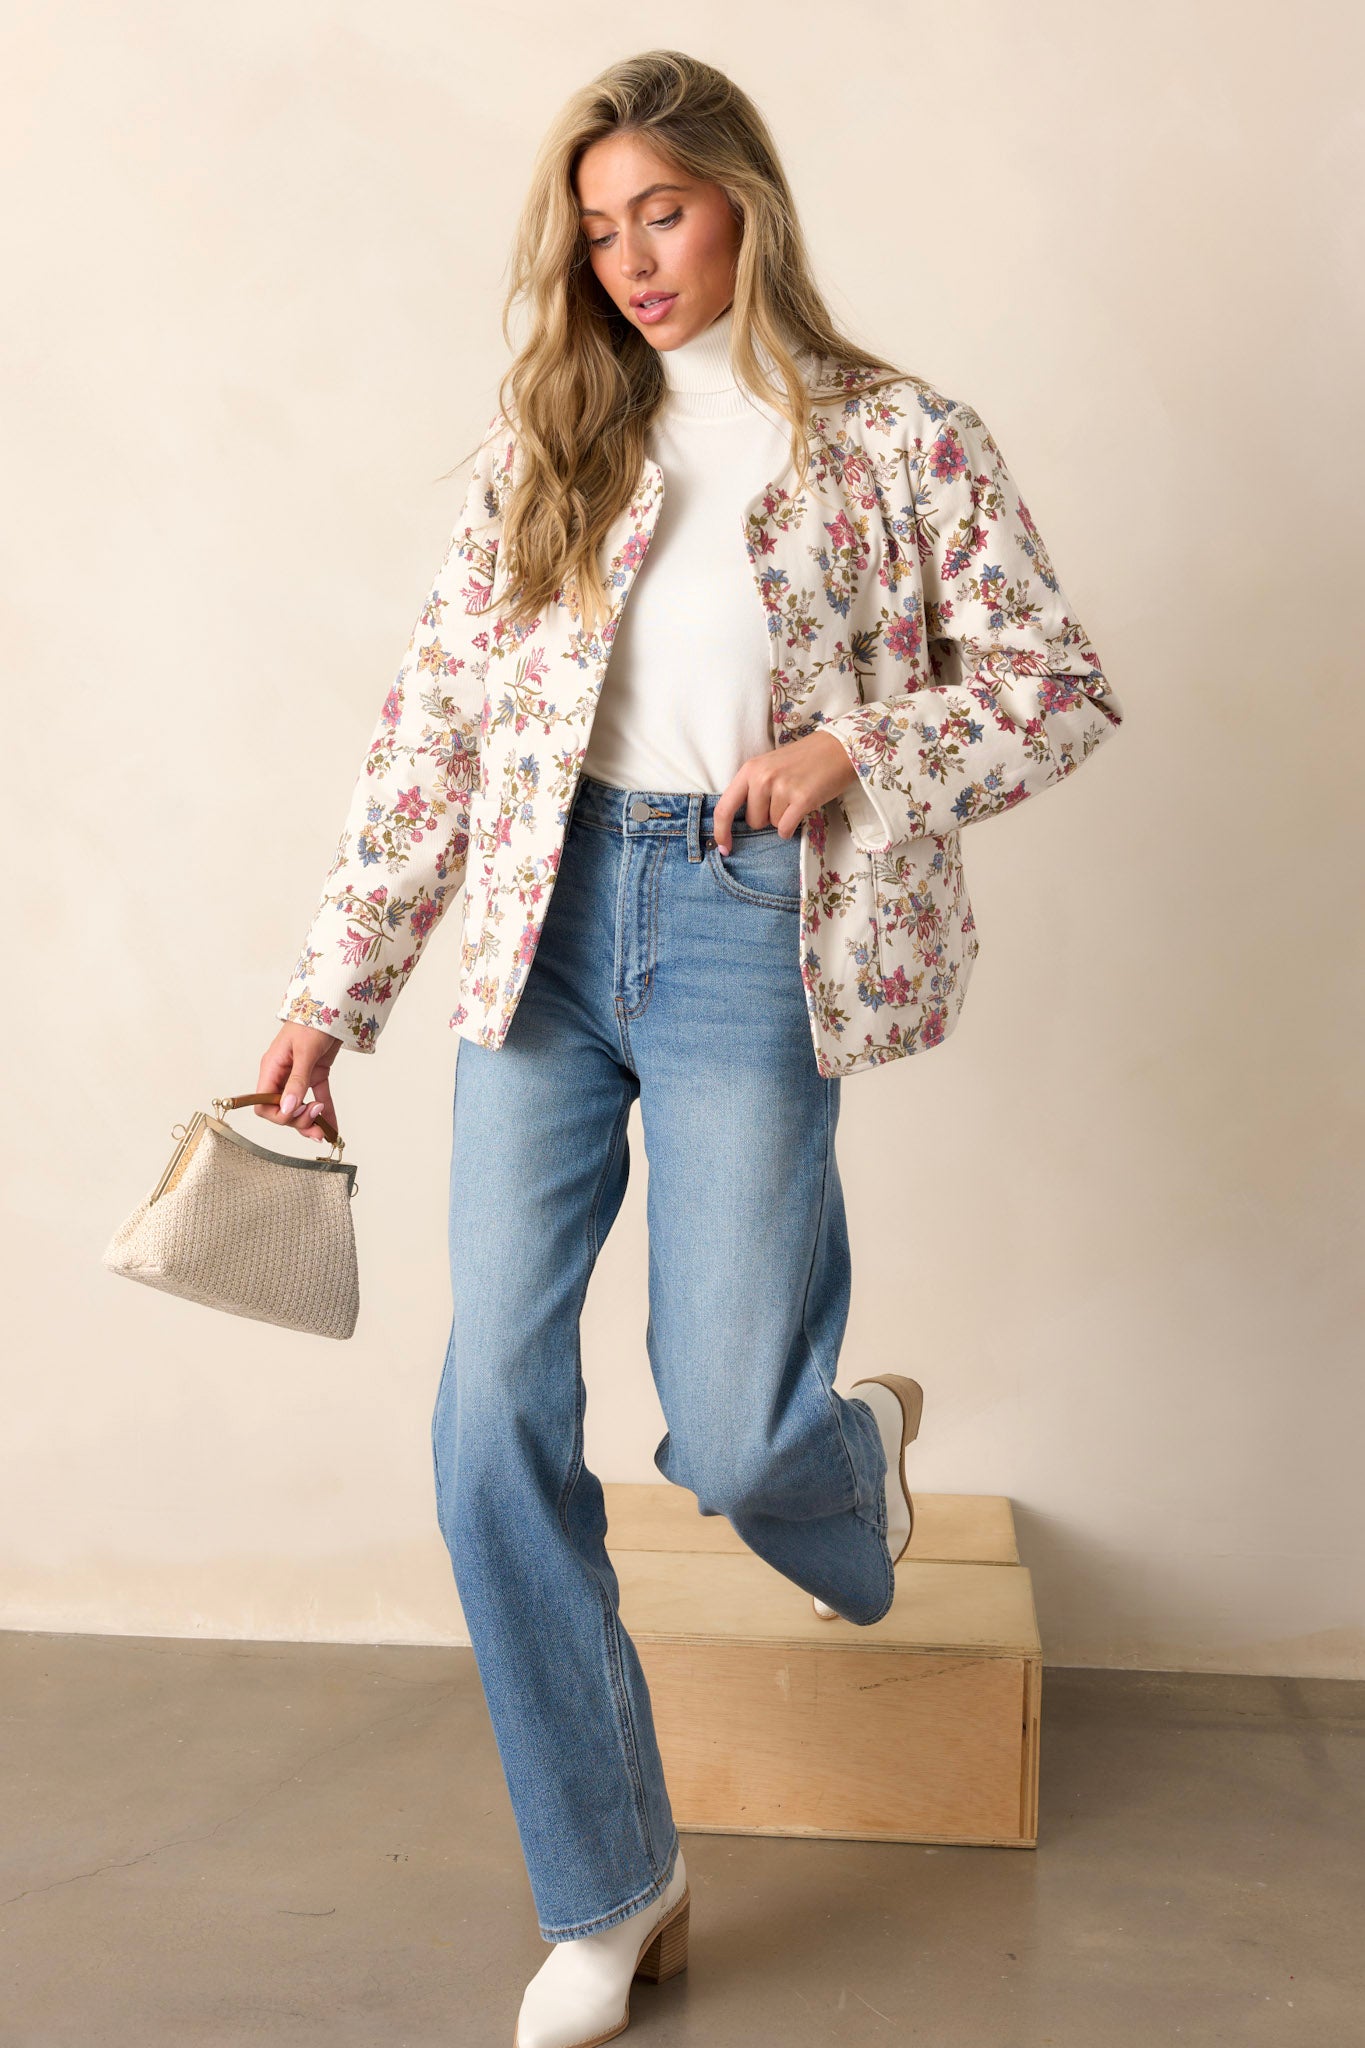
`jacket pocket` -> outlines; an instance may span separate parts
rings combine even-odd
[[[926,971],[924,940],[931,939],[937,917],[930,874],[921,860],[905,853],[868,854],[871,869],[876,969],[884,1002],[894,1007],[912,1004],[923,990]]]
[[[868,855],[872,874],[877,970],[884,1000],[893,1007],[919,1003],[928,1007],[946,1001],[958,976],[952,964],[973,926],[958,833],[922,836],[893,853]],[[968,950],[975,952],[974,937]]]

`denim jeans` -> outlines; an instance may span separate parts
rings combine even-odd
[[[667,1428],[653,1455],[660,1474],[695,1493],[701,1514],[726,1516],[745,1544],[787,1579],[861,1625],[883,1618],[895,1593],[884,1506],[887,1463],[871,1407],[833,1388],[850,1298],[850,1252],[834,1145],[841,1082],[818,1074],[798,965],[799,839],[735,818],[731,853],[721,856],[710,829],[717,794],[631,792],[581,776],[539,945],[503,1046],[457,1040],[450,1185],[451,1331],[431,1424],[438,1511],[513,1807],[543,1939],[576,1939],[624,1920],[666,1889],[679,1847],[645,1677],[619,1612],[601,1484],[585,1463],[579,1318],[596,1255],[619,1210],[629,1175],[628,1115],[637,1096],[648,1172],[648,1359]]]

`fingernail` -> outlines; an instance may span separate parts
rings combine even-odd
[[[280,1103],[281,1116],[287,1119],[293,1114],[300,1098],[292,1092],[285,1094]]]

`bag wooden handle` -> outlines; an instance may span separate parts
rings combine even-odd
[[[283,1090],[275,1092],[243,1094],[228,1098],[214,1098],[214,1107],[222,1111],[257,1104],[268,1104],[277,1105],[282,1101]],[[340,1141],[338,1129],[321,1113],[314,1121],[314,1127],[319,1128],[331,1144],[338,1145]]]

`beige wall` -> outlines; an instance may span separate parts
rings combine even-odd
[[[142,3],[27,10],[4,63],[3,211],[9,1008],[8,1323],[0,1525],[5,1623],[23,1629],[400,1641],[465,1639],[432,1499],[427,1428],[446,1336],[445,1197],[457,911],[437,937],[373,1060],[341,1055],[338,1099],[361,1182],[362,1323],[345,1346],[246,1324],[112,1280],[98,1254],[169,1152],[171,1125],[215,1094],[249,1090],[371,726],[458,501],[436,477],[472,447],[505,361],[497,317],[509,234],[536,139],[567,86],[627,50],[684,39],[756,92],[776,129],[832,305],[857,335],[981,410],[1021,482],[1069,591],[1127,703],[1127,729],[1072,784],[964,836],[983,948],[960,1029],[943,1049],[845,1082],[840,1149],[855,1245],[855,1304],[840,1376],[906,1367],[927,1387],[918,1486],[1012,1496],[1052,1663],[1363,1675],[1360,1312],[1359,595],[1365,125],[1358,14],[1344,6],[1147,9],[788,5],[782,18],[715,5],[505,13],[462,6],[192,8]],[[644,1160],[636,1114],[631,1188],[587,1302],[588,1462],[605,1479],[650,1479],[663,1423],[644,1359]]]

